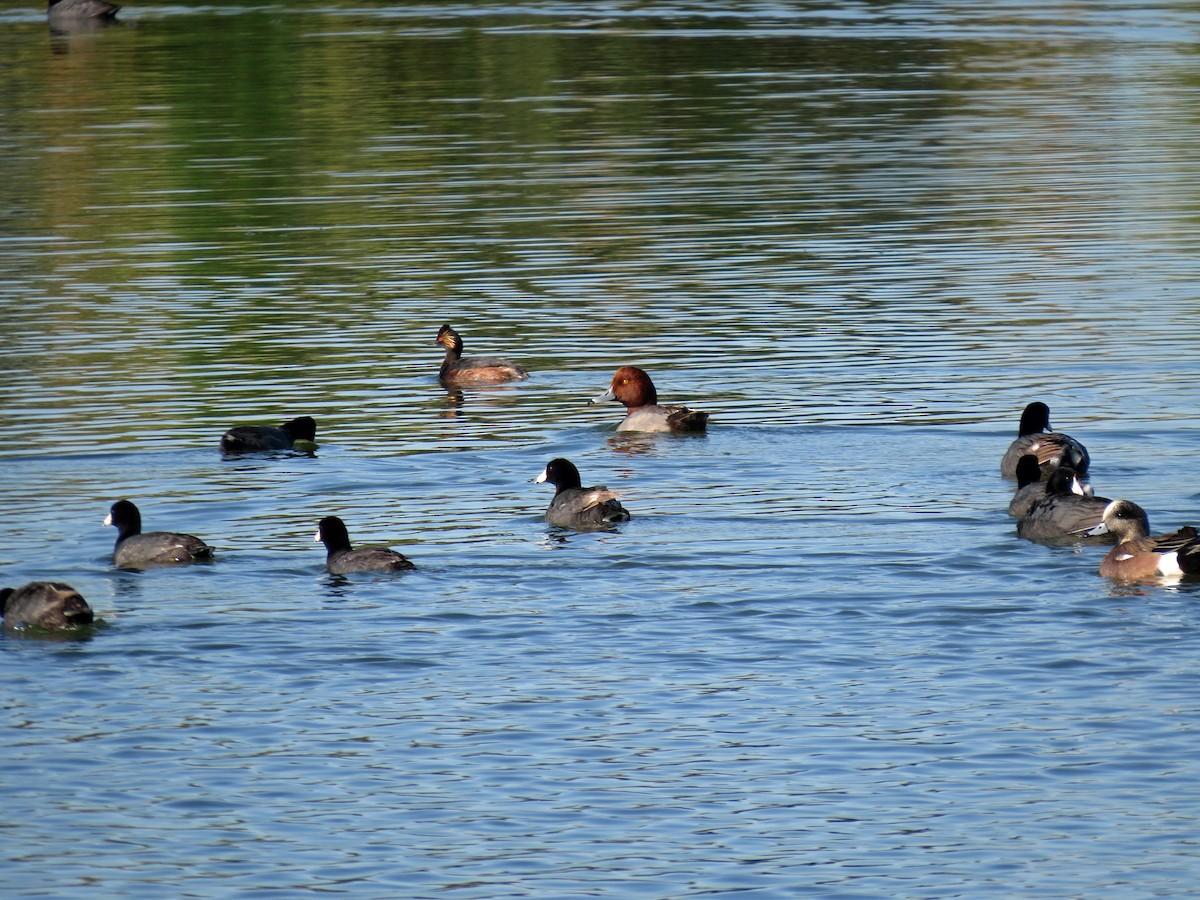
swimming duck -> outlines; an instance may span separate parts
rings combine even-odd
[[[106,526],[114,526],[119,530],[114,549],[113,562],[117,567],[138,569],[154,566],[180,564],[211,560],[214,555],[214,549],[193,535],[167,532],[142,533],[141,515],[137,506],[126,498],[113,504],[109,514],[102,523]]]
[[[1061,465],[1053,473],[1047,483],[1044,497],[1032,503],[1026,515],[1018,520],[1017,535],[1030,540],[1055,542],[1076,541],[1097,538],[1107,541],[1112,541],[1103,520],[1104,511],[1111,501],[1107,498],[1085,495],[1074,470]]]
[[[572,528],[582,528],[602,526],[631,519],[630,514],[617,499],[619,495],[602,486],[582,487],[580,474],[576,466],[566,458],[555,458],[548,463],[543,472],[534,479],[537,483],[552,483],[556,488],[556,493],[544,516],[550,525]]]
[[[51,582],[32,582],[16,589],[6,588],[0,590],[0,614],[5,628],[16,628],[22,626],[31,626],[48,629],[67,629],[91,623],[94,617],[93,611],[79,592],[67,584]]]
[[[1099,574],[1104,577],[1125,581],[1142,581],[1165,577],[1172,578],[1187,574],[1200,574],[1200,535],[1194,527],[1186,526],[1171,534],[1151,538],[1147,514],[1139,505],[1127,500],[1115,500],[1106,508],[1103,518],[1106,526],[1119,542],[1105,557],[1099,566]]]
[[[1037,457],[1031,454],[1026,454],[1019,460],[1016,470],[1018,485],[1008,508],[1009,515],[1020,518],[1028,515],[1032,505],[1046,495],[1048,482],[1043,480]],[[1094,492],[1091,485],[1082,483],[1076,478],[1071,481],[1071,490],[1085,496],[1092,496]]]
[[[443,383],[464,384],[486,384],[528,379],[528,373],[526,369],[503,358],[486,356],[480,357],[463,357],[464,344],[460,335],[448,324],[443,324],[435,341],[446,348],[446,353],[439,371],[439,378]]]
[[[115,21],[116,14],[121,8],[118,4],[97,0],[48,0],[48,17],[51,28],[57,30],[73,31],[106,25]]]
[[[326,516],[320,522],[313,540],[324,543],[327,551],[326,567],[330,573],[341,575],[369,571],[402,571],[415,569],[415,565],[400,552],[384,547],[370,546],[352,548],[347,529],[342,519],[336,516]]]
[[[709,414],[680,405],[657,405],[657,390],[646,371],[634,366],[623,366],[615,372],[609,388],[591,400],[589,404],[615,400],[626,407],[627,415],[617,427],[617,431],[660,432],[705,432]]]
[[[1058,465],[1068,465],[1079,474],[1086,474],[1091,460],[1086,449],[1079,441],[1065,434],[1052,431],[1049,422],[1049,408],[1044,402],[1034,402],[1027,405],[1021,416],[1018,438],[1014,440],[1002,458],[1001,465],[1001,476],[1012,478],[1016,476],[1016,466],[1022,455],[1031,454],[1037,456],[1044,478]]]
[[[315,420],[309,416],[302,416],[283,423],[279,426],[236,426],[228,430],[220,440],[220,451],[229,454],[239,454],[265,451],[293,449],[297,441],[315,443],[316,425]]]

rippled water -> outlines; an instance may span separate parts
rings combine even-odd
[[[123,27],[52,38],[39,11],[0,6],[0,467],[7,514],[0,526],[2,583],[51,578],[76,585],[106,623],[78,640],[2,636],[5,894],[229,897],[271,893],[373,896],[1189,896],[1200,873],[1196,585],[1127,588],[1097,578],[1101,548],[1048,548],[1016,540],[997,463],[1028,399],[1049,401],[1055,424],[1089,445],[1097,493],[1138,500],[1161,530],[1196,521],[1198,176],[1194,5],[1160,4],[628,4],[126,7]],[[196,532],[219,549],[216,565],[137,574],[112,570],[108,504],[126,495],[140,504],[148,527]],[[617,435],[618,407],[584,405],[625,362],[648,368],[667,402],[684,401],[713,414],[704,437]],[[549,488],[529,481],[558,454],[621,493],[634,519],[611,533],[572,534],[545,526]],[[355,541],[401,547],[420,568],[399,578],[327,576],[312,532],[325,514],[342,515]],[[509,355],[534,373],[523,384],[450,393],[437,384],[436,330],[453,321],[473,352]],[[317,455],[222,460],[215,443],[226,427],[308,413],[319,420]]]

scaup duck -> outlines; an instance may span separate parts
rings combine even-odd
[[[1086,474],[1090,463],[1088,451],[1080,442],[1065,434],[1052,431],[1049,421],[1049,408],[1044,402],[1036,401],[1027,405],[1022,414],[1019,427],[1019,435],[1008,448],[1001,461],[1001,474],[1005,477],[1016,477],[1016,466],[1023,455],[1032,454],[1038,458],[1043,477],[1047,477],[1052,470],[1060,465],[1068,465],[1079,474]]]

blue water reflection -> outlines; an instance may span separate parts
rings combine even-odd
[[[358,896],[691,896],[1188,895],[1195,881],[1195,585],[1125,588],[1098,579],[1099,548],[1043,547],[1016,540],[997,464],[1029,399],[1047,400],[1056,425],[1089,445],[1097,493],[1137,499],[1160,530],[1196,521],[1199,425],[1189,361],[1197,338],[1194,11],[1188,4],[817,4],[496,5],[470,3],[373,7],[127,6],[122,28],[50,38],[42,11],[0,9],[0,131],[0,397],[3,585],[51,577],[76,585],[107,625],[77,642],[2,637],[9,893],[221,896],[335,891]],[[103,514],[118,497],[134,498],[154,526],[198,534],[218,549],[214,566],[141,573],[113,571]],[[665,402],[689,402],[713,414],[704,437],[617,435],[618,407],[584,405],[627,362],[649,370]],[[567,534],[543,522],[549,492],[529,480],[557,455],[618,491],[634,518],[611,532]],[[323,515],[343,516],[357,542],[393,545],[419,566],[401,578],[329,576],[312,534]],[[532,371],[525,383],[449,392],[436,382],[441,322],[462,330],[472,352],[508,356]],[[216,442],[231,424],[274,424],[300,414],[318,419],[316,454],[222,459]]]

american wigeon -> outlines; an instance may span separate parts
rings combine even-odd
[[[118,532],[114,550],[113,561],[116,566],[123,568],[144,568],[156,566],[188,564],[194,562],[211,560],[214,555],[213,548],[193,535],[168,532],[141,533],[142,523],[140,511],[136,505],[127,499],[122,499],[112,505],[110,512],[103,522],[104,526],[115,526]]]
[[[1186,526],[1173,533],[1151,538],[1147,513],[1139,505],[1127,500],[1115,500],[1107,506],[1103,518],[1106,526],[1119,542],[1104,558],[1098,570],[1101,576],[1124,581],[1139,581],[1179,577],[1183,575],[1200,573],[1200,535],[1194,527]]]
[[[313,540],[323,542],[327,551],[326,566],[329,573],[343,575],[358,572],[405,571],[415,569],[415,564],[399,552],[385,547],[371,546],[352,548],[347,529],[342,519],[336,516],[326,516],[320,522]]]
[[[1060,465],[1053,473],[1047,483],[1044,496],[1032,503],[1027,513],[1017,521],[1018,536],[1034,541],[1047,542],[1106,541],[1111,542],[1112,538],[1103,522],[1104,511],[1111,501],[1106,498],[1083,494],[1076,471]]]
[[[489,384],[528,379],[527,369],[502,358],[488,356],[472,357],[463,357],[464,345],[460,334],[448,324],[442,324],[435,342],[446,347],[446,354],[441,365],[438,378],[444,383],[457,384]]]
[[[1080,442],[1065,434],[1051,431],[1048,406],[1040,401],[1028,404],[1022,414],[1019,427],[1019,436],[1012,443],[1001,460],[1001,474],[1005,477],[1016,477],[1016,467],[1021,457],[1029,454],[1037,456],[1044,478],[1058,465],[1068,465],[1079,474],[1086,474],[1090,461],[1087,450]]]
[[[222,437],[219,445],[222,452],[229,454],[239,454],[266,451],[293,449],[297,441],[315,443],[316,427],[315,420],[309,416],[302,416],[283,423],[279,426],[236,426],[228,430]]]
[[[546,521],[553,525],[572,528],[583,528],[603,526],[630,519],[630,514],[617,499],[619,495],[602,486],[582,487],[580,474],[576,466],[566,458],[555,458],[550,461],[543,472],[534,479],[538,483],[552,483],[556,488],[556,493],[545,515]]]
[[[609,388],[591,400],[589,404],[615,400],[626,407],[626,417],[617,427],[617,431],[658,432],[705,432],[709,414],[680,405],[658,405],[655,386],[646,371],[634,366],[624,366],[615,371]]]
[[[49,629],[66,629],[88,624],[94,620],[93,611],[79,592],[67,584],[51,582],[32,582],[16,589],[6,588],[0,590],[0,614],[5,628],[16,628],[27,626]]]

